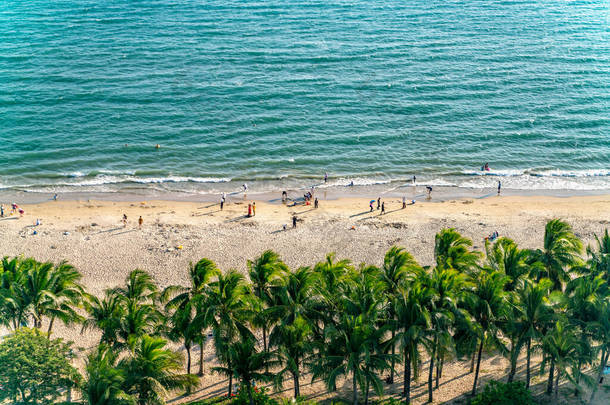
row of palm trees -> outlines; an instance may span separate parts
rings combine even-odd
[[[557,394],[561,378],[573,382],[577,394],[587,383],[592,386],[591,402],[610,352],[610,237],[607,230],[583,256],[583,245],[567,223],[554,219],[546,225],[542,249],[522,249],[509,238],[500,238],[481,253],[472,249],[472,242],[453,229],[444,229],[435,236],[434,265],[422,266],[404,248],[393,246],[385,255],[382,266],[355,265],[348,260],[337,260],[333,254],[311,267],[289,268],[273,250],[247,263],[248,277],[236,270],[221,271],[211,260],[203,259],[189,267],[189,286],[174,285],[161,290],[147,273],[136,269],[128,275],[125,286],[110,289],[100,298],[88,295],[79,284],[79,274],[65,262],[55,266],[30,259],[4,259],[0,271],[0,323],[14,329],[28,324],[40,328],[45,320],[50,334],[55,320],[100,331],[100,345],[89,357],[84,392],[90,404],[117,403],[107,398],[144,404],[162,403],[163,390],[193,387],[196,381],[192,368],[192,348],[199,346],[199,376],[204,372],[203,348],[211,332],[218,365],[211,370],[227,375],[229,396],[237,378],[253,403],[252,388],[257,383],[273,383],[279,389],[287,379],[292,380],[295,398],[299,397],[304,376],[323,380],[330,391],[335,391],[338,378],[345,377],[352,387],[353,403],[368,402],[371,391],[380,396],[386,383],[393,384],[398,363],[403,370],[403,399],[409,405],[412,380],[427,371],[428,400],[432,402],[446,363],[454,359],[469,359],[474,379],[471,394],[476,394],[484,349],[497,351],[509,359],[508,381],[514,381],[520,355],[525,352],[525,384],[529,387],[532,377],[532,353],[541,352],[540,374],[548,372],[547,392]],[[186,375],[181,370],[180,356],[165,348],[166,339],[182,344],[186,352]],[[595,367],[595,379],[582,371]],[[422,371],[423,357],[430,359]],[[77,307],[87,309],[84,317]]]

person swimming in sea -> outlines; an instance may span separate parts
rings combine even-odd
[[[482,166],[481,170],[484,171],[490,171],[489,163],[486,163]]]

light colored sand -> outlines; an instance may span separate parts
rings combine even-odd
[[[475,247],[482,249],[484,237],[496,231],[517,241],[521,247],[541,248],[545,222],[556,217],[569,221],[578,236],[588,243],[610,225],[610,196],[558,198],[550,197],[493,197],[486,199],[420,202],[403,210],[399,198],[385,199],[387,215],[380,216],[378,210],[368,213],[368,199],[345,199],[320,201],[320,208],[316,210],[309,206],[290,207],[258,201],[255,218],[245,218],[248,200],[230,200],[221,213],[218,204],[158,201],[140,202],[54,201],[36,205],[24,205],[26,214],[22,219],[14,215],[0,220],[0,256],[24,255],[51,261],[66,259],[81,271],[84,283],[90,292],[97,294],[122,282],[131,269],[140,268],[150,272],[161,286],[186,282],[188,263],[206,257],[215,261],[222,269],[235,268],[245,270],[246,260],[253,258],[266,249],[276,250],[290,267],[312,265],[330,252],[337,252],[338,258],[350,258],[356,263],[381,264],[385,251],[394,244],[405,246],[424,265],[432,264],[434,236],[442,227],[453,227],[466,236],[473,239]],[[441,400],[449,400],[466,391],[471,383],[471,376],[465,376],[443,384],[436,396]],[[88,347],[95,343],[95,334],[82,336],[60,327],[56,333],[76,341],[79,346]],[[493,358],[483,364],[483,376],[504,373],[506,365],[503,359]],[[462,362],[446,366],[445,381],[461,375],[467,367]],[[206,389],[197,396],[207,395],[224,390],[224,385],[207,386],[222,380],[217,376],[203,381]],[[295,212],[300,220],[296,229],[291,229],[290,218]],[[120,221],[123,213],[127,214],[129,222],[125,229]],[[142,230],[138,229],[137,218],[141,215],[145,221]],[[321,386],[317,385],[308,392],[322,392]],[[41,219],[42,225],[35,227],[36,218]],[[282,231],[282,224],[288,225],[288,231]],[[423,394],[415,403],[426,400]],[[5,211],[10,210],[10,204],[5,203]]]

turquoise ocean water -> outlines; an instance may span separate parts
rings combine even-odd
[[[0,189],[49,192],[154,190],[163,192],[210,193],[236,189],[246,181],[256,191],[308,187],[329,172],[329,186],[384,184],[395,188],[416,174],[419,182],[470,189],[493,187],[500,177],[504,188],[528,190],[610,190],[610,1],[453,1],[449,0],[253,1],[206,0],[70,1],[8,0],[0,3]],[[487,161],[493,170],[485,176],[479,169]]]

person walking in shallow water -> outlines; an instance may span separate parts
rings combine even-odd
[[[431,197],[432,187],[430,186],[426,186],[427,194],[427,198],[430,199],[431,199]]]
[[[500,195],[501,191],[501,181],[498,181],[498,190],[497,188],[498,192],[498,196]]]

